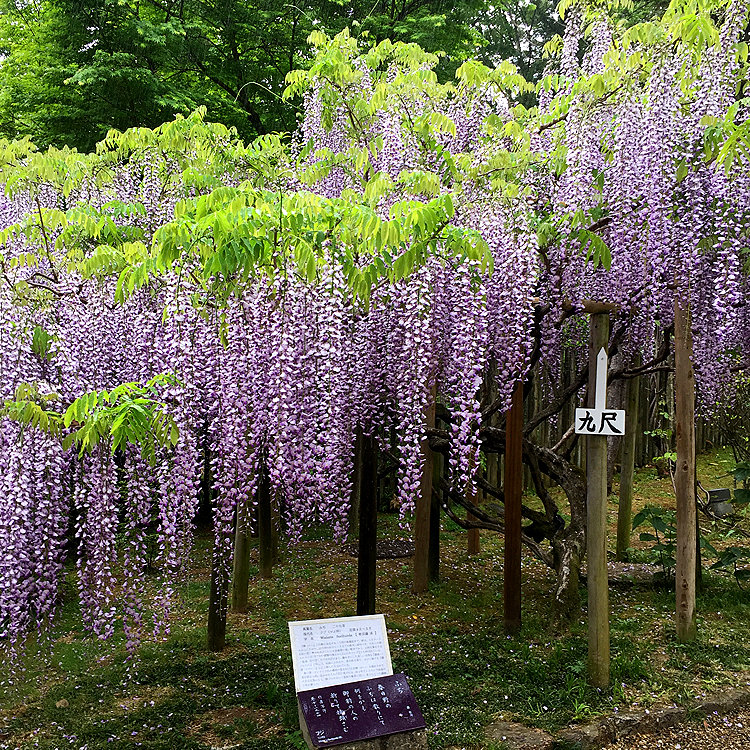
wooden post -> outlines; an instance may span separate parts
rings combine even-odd
[[[695,601],[696,597],[696,509],[695,486],[695,381],[691,358],[693,353],[690,309],[686,300],[684,308],[676,297],[675,302],[675,388],[676,410],[675,417],[676,459],[675,485],[677,500],[677,538],[675,583],[676,593],[676,625],[678,642],[690,642],[696,639]]]
[[[214,549],[212,555],[211,579],[207,628],[207,645],[209,650],[217,652],[223,650],[225,643],[227,616],[227,603],[228,585],[227,574],[223,567],[223,563]]]
[[[492,452],[487,455],[487,482],[494,487],[499,487],[499,466],[500,462],[497,453]]]
[[[630,545],[630,540],[632,528],[632,506],[636,443],[636,436],[640,426],[638,417],[639,413],[640,377],[634,377],[627,382],[625,435],[623,439],[622,450],[622,461],[620,477],[617,529],[616,555],[618,560],[626,560],[626,551]],[[636,360],[636,366],[640,364],[640,360]]]
[[[610,661],[609,619],[607,555],[607,438],[603,436],[588,436],[586,450],[587,496],[587,575],[588,603],[588,670],[589,680],[593,686],[603,688],[608,686]],[[591,408],[595,406],[597,359],[600,350],[607,348],[609,332],[609,319],[606,313],[591,314],[590,323],[588,400]]]
[[[441,508],[437,493],[433,492],[430,513],[430,532],[428,562],[428,571],[429,581],[433,583],[440,583],[440,541],[441,519]],[[440,487],[442,479],[443,469],[443,455],[438,453],[433,456],[433,485]]]
[[[374,436],[362,436],[362,465],[360,497],[358,560],[357,616],[375,614],[376,598],[377,530],[377,443]]]
[[[429,577],[428,572],[430,529],[430,518],[432,499],[432,488],[434,456],[429,446],[429,442],[426,436],[422,440],[421,448],[423,457],[423,467],[420,494],[416,497],[415,507],[414,534],[415,549],[413,564],[413,576],[412,593],[419,594],[427,591]],[[433,385],[428,406],[425,411],[425,418],[426,429],[433,429],[435,425],[436,405],[436,386]]]
[[[281,506],[279,499],[282,493],[278,488],[273,496],[272,505],[272,518],[271,522],[272,536],[272,564],[275,566],[281,562],[280,545],[280,531],[282,527]]]
[[[244,498],[237,508],[233,562],[232,589],[232,610],[236,612],[247,612],[250,558],[248,498]]]
[[[617,462],[623,451],[624,435],[620,436],[608,436],[607,477],[607,491],[609,497],[613,491],[614,475]],[[627,395],[627,381],[616,380],[607,387],[607,402],[610,408],[625,411]],[[615,369],[622,369],[623,363],[623,355],[619,353],[612,358],[611,367]]]
[[[639,377],[640,385],[639,392],[640,406],[638,420],[641,425],[645,425],[649,424],[649,396],[647,379],[643,377]],[[650,460],[649,451],[649,441],[642,428],[638,433],[636,442],[637,448],[637,456],[636,461],[639,466],[646,464]]]
[[[521,623],[521,539],[522,485],[523,468],[522,455],[523,429],[523,383],[519,381],[514,388],[511,405],[506,418],[506,447],[504,471],[505,523],[504,550],[504,626],[506,634],[515,635],[520,631]]]
[[[697,496],[696,499],[696,511],[695,515],[696,545],[695,573],[696,579],[696,596],[701,595],[704,590],[703,572],[702,563],[701,537],[700,518],[697,507]],[[698,478],[697,473],[697,458],[694,464],[695,475],[694,478],[694,487],[697,487]],[[698,444],[696,439],[696,455],[699,451]]]
[[[467,555],[474,555],[480,553],[480,536],[479,529],[469,529],[467,532]],[[479,491],[469,484],[466,491],[467,501],[476,507],[479,503]],[[476,520],[475,516],[467,511],[467,520],[470,521]],[[470,470],[470,474],[473,473],[473,464]]]
[[[257,491],[258,515],[259,559],[260,577],[268,579],[273,577],[273,563],[275,555],[270,485],[270,480],[265,458],[261,458],[259,482]]]
[[[356,428],[353,462],[352,487],[349,514],[348,520],[349,524],[348,535],[350,540],[357,538],[359,523],[360,497],[361,486],[363,441],[361,425]]]

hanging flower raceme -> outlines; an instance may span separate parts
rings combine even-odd
[[[2,492],[0,502],[0,637],[8,640],[12,648],[17,648],[29,630],[45,631],[58,608],[58,590],[63,572],[65,536],[70,502],[64,491],[69,469],[59,441],[32,429],[25,430],[4,420],[0,428]]]

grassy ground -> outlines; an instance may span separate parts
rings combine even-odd
[[[584,619],[562,636],[547,632],[548,598],[554,579],[549,571],[529,556],[523,557],[524,625],[520,637],[505,638],[502,625],[502,538],[485,532],[479,556],[467,558],[465,532],[443,524],[441,583],[420,599],[410,595],[410,564],[405,560],[379,562],[378,611],[385,612],[395,670],[406,673],[427,720],[433,748],[482,747],[483,726],[500,716],[550,730],[615,709],[686,701],[695,695],[729,685],[750,684],[750,597],[728,575],[708,575],[698,606],[699,637],[694,645],[678,645],[673,634],[674,594],[667,590],[611,589],[612,683],[608,692],[588,688],[585,677],[587,644]],[[288,619],[354,615],[356,562],[322,532],[287,552],[272,581],[252,580],[248,615],[230,614],[228,648],[218,656],[204,649],[204,624],[208,591],[208,538],[199,537],[190,580],[182,586],[171,635],[165,640],[143,642],[137,661],[127,660],[120,636],[105,644],[87,638],[78,624],[74,597],[70,593],[48,645],[32,649],[24,669],[0,673],[0,749],[15,748],[109,748],[239,748],[268,750],[304,747],[298,728],[287,628]],[[659,479],[652,468],[637,474],[636,501],[674,505],[669,480]],[[699,473],[706,486],[726,486],[729,457],[721,453],[700,459]],[[390,537],[403,534],[392,517],[381,517],[381,534]],[[615,502],[609,510],[614,540]],[[723,532],[707,529],[718,544]]]

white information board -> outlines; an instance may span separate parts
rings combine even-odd
[[[619,435],[624,435],[625,429],[625,410],[606,409],[608,358],[605,348],[601,348],[598,354],[595,383],[595,408],[577,408],[575,412],[575,433],[586,435],[602,435],[606,436]]]
[[[290,635],[296,692],[304,691],[384,676],[393,674],[384,616],[378,615],[288,622]]]
[[[621,410],[593,409],[577,408],[575,415],[575,433],[586,435],[601,435],[608,436],[625,435],[625,412]]]

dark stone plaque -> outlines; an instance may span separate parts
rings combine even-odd
[[[717,517],[722,518],[732,514],[733,508],[730,501],[732,500],[731,490],[727,488],[713,489],[707,491],[709,504],[708,509],[710,513]]]
[[[377,737],[425,728],[425,721],[403,674],[397,674],[350,683],[306,691],[298,693],[299,703],[312,743],[316,747],[325,747],[371,739]]]
[[[707,491],[709,500],[709,502],[714,503],[725,501],[731,501],[731,490],[727,488],[723,488],[719,489],[711,489]]]

